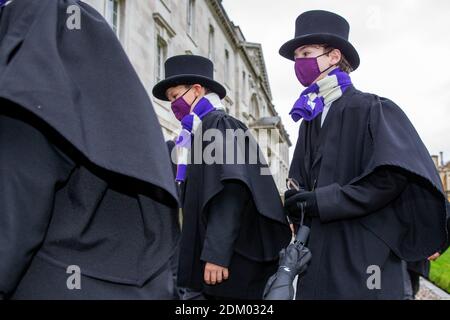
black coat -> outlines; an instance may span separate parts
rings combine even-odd
[[[189,164],[184,185],[183,223],[180,252],[178,282],[181,287],[186,287],[196,290],[202,290],[211,295],[222,297],[246,299],[261,299],[266,280],[276,271],[279,251],[289,243],[291,235],[282,206],[281,200],[273,178],[269,175],[261,175],[261,169],[265,166],[260,162],[252,165],[248,159],[250,145],[256,148],[256,144],[250,144],[247,138],[244,150],[235,148],[235,158],[245,153],[247,160],[240,164]],[[245,187],[248,192],[242,191],[242,197],[250,196],[250,201],[243,207],[243,211],[232,218],[228,217],[223,218],[223,222],[228,225],[232,224],[238,227],[238,234],[233,247],[233,252],[229,263],[230,279],[221,284],[210,288],[205,285],[203,279],[204,261],[200,258],[207,256],[204,260],[217,259],[216,250],[205,249],[205,236],[210,223],[208,216],[215,213],[208,212],[211,200],[224,190],[224,184],[228,181],[234,181]],[[219,109],[208,114],[202,121],[202,130],[216,129],[225,137],[227,129],[247,131],[245,125]],[[212,143],[203,141],[200,145],[203,151]],[[193,140],[192,158],[195,151],[196,144]],[[228,265],[228,261],[222,260],[217,262],[220,266],[222,262]],[[221,160],[226,159],[226,151],[223,156],[218,156]],[[201,139],[201,135],[197,133],[194,139]],[[217,227],[213,234],[221,234]],[[244,199],[237,199],[236,202],[246,201]],[[227,243],[226,239],[222,239],[221,243]],[[228,250],[224,250],[224,255],[228,255]],[[226,139],[223,138],[225,151]]]
[[[311,263],[304,277],[299,281],[297,299],[402,299],[404,293],[401,260],[409,262],[421,261],[445,247],[447,238],[445,224],[446,210],[444,194],[439,176],[427,150],[405,114],[392,101],[361,92],[351,86],[341,98],[333,103],[327,116],[315,139],[311,139],[313,122],[303,122],[300,127],[299,136],[290,171],[290,175],[298,180],[306,190],[315,190],[320,217],[313,218],[311,222],[311,235],[308,245],[313,255]],[[381,267],[381,290],[369,290],[366,282],[370,275],[367,270],[372,264]],[[381,181],[376,195],[370,192]]]
[[[177,206],[177,198],[170,161],[159,124],[149,98],[112,30],[100,14],[84,3],[73,0],[19,0],[2,9],[0,20],[0,144],[2,149],[0,159],[1,176],[0,215],[0,295],[13,298],[106,299],[172,298],[172,274],[168,265],[176,244],[176,220],[172,213]],[[68,265],[79,265],[82,274],[81,290],[67,290]],[[81,13],[81,30],[71,30],[66,27],[68,5],[78,5]]]

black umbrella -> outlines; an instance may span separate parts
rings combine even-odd
[[[305,245],[309,235],[310,228],[303,225],[299,229],[294,242],[280,252],[279,268],[275,274],[270,277],[266,285],[263,296],[263,300],[292,300],[294,297],[294,291],[293,282],[296,276],[301,274],[307,269],[307,265],[311,259],[312,255],[309,249]]]
[[[295,239],[288,247],[280,251],[279,267],[276,273],[270,277],[266,285],[263,296],[263,300],[292,300],[294,297],[294,292],[293,283],[296,276],[301,274],[306,271],[307,265],[311,259],[312,255],[309,249],[305,246],[309,236],[310,231],[309,227],[303,225],[304,215],[304,203],[298,204],[301,214],[301,219],[300,226]],[[300,186],[296,180],[292,178],[288,178],[286,181],[286,186],[288,190],[296,190],[297,193],[300,189]],[[289,223],[291,223],[288,217],[288,219]]]

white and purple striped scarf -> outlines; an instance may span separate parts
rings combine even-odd
[[[299,99],[295,103],[293,108],[290,112],[292,119],[296,122],[303,118],[307,121],[311,121],[323,112],[325,106],[329,105],[333,102],[340,98],[347,88],[352,85],[350,75],[338,68],[336,68],[329,73],[326,77],[311,85],[302,92]]]
[[[6,6],[7,5],[13,1],[14,0],[0,0],[0,7]]]
[[[190,114],[181,119],[182,129],[177,139],[176,144],[178,154],[176,182],[182,182],[185,180],[191,146],[192,137],[199,127],[201,126],[202,120],[206,115],[215,110],[225,110],[218,95],[214,93],[210,93],[201,98]]]

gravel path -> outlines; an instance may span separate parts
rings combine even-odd
[[[430,282],[422,278],[420,280],[420,288],[418,293],[416,297],[416,300],[450,300],[450,295],[436,286]]]

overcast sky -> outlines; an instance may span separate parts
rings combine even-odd
[[[299,14],[307,10],[320,9],[332,11],[345,17],[350,24],[350,40],[358,51],[361,59],[361,65],[352,75],[353,84],[360,90],[377,94],[392,100],[400,106],[411,120],[431,154],[437,154],[443,150],[445,161],[450,160],[450,4],[449,0],[308,0],[284,0],[280,1],[266,0],[223,0],[223,4],[230,18],[235,24],[240,26],[247,40],[251,42],[258,42],[262,44],[275,106],[281,117],[294,145],[297,139],[298,125],[292,121],[288,114],[294,102],[303,89],[296,79],[293,69],[293,62],[282,58],[278,53],[279,47],[285,42],[293,38],[295,20]]]

